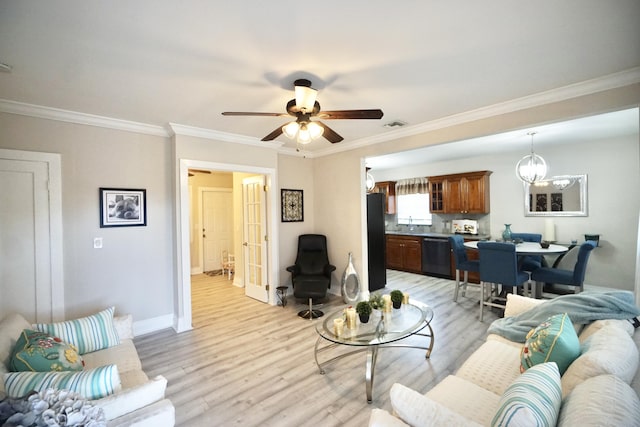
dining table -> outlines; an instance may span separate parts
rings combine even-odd
[[[554,269],[556,267],[560,260],[569,250],[575,246],[573,244],[569,247],[557,244],[550,243],[548,247],[544,248],[537,242],[521,242],[517,243],[514,243],[516,248],[516,255],[521,256],[532,255],[536,256],[557,255],[557,259],[553,264]],[[464,243],[465,248],[478,250],[478,241],[468,241]],[[542,290],[538,286],[534,286],[534,289],[531,290],[531,294],[536,298],[540,298],[542,295]]]

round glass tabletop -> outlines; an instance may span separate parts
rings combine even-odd
[[[345,309],[338,310],[327,315],[322,323],[316,325],[317,333],[325,339],[339,344],[357,346],[367,346],[385,344],[405,338],[418,332],[427,326],[433,317],[433,310],[425,304],[413,300],[408,304],[402,304],[401,308],[386,312],[374,309],[367,323],[362,323],[356,315],[355,327],[349,329],[347,326]],[[338,335],[334,329],[334,319],[345,319],[344,326],[342,333]]]

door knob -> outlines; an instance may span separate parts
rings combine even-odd
[[[245,246],[248,246],[248,244],[249,243],[245,242],[244,241],[243,246],[247,247]]]

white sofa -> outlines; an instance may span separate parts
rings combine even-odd
[[[121,344],[82,355],[85,365],[85,370],[111,364],[116,364],[121,386],[120,391],[92,402],[103,409],[109,427],[123,426],[154,427],[172,427],[175,423],[175,409],[170,400],[164,398],[167,380],[160,375],[150,380],[143,371],[133,340],[132,319],[131,315],[114,317],[113,321]],[[3,377],[9,370],[9,360],[16,341],[24,329],[33,329],[32,325],[19,314],[11,314],[0,320],[0,397],[5,391]]]
[[[585,326],[574,324],[580,343],[580,356],[572,362],[559,380],[562,399],[558,399],[559,411],[557,418],[557,426],[640,426],[640,399],[629,383],[638,384],[638,367],[639,359],[638,344],[640,335],[628,320],[605,319],[593,322]],[[505,399],[501,400],[506,390],[521,376],[520,367],[522,344],[509,341],[501,336],[490,334],[482,345],[468,358],[454,375],[449,375],[424,395],[397,383],[390,390],[392,413],[377,408],[372,410],[369,422],[369,427],[422,426],[442,426],[532,425],[528,423],[521,424],[493,423],[495,413],[504,408]],[[544,301],[509,294],[504,317],[515,316]]]

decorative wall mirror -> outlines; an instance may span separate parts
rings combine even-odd
[[[587,216],[587,174],[583,175],[569,175],[557,176],[531,184],[524,183],[525,205],[525,216]]]

